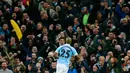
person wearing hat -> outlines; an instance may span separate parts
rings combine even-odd
[[[100,73],[99,70],[99,69],[97,65],[93,65],[92,71],[89,73]]]
[[[41,65],[41,69],[44,65],[44,61],[43,57],[38,57],[37,62],[38,63],[42,64]]]

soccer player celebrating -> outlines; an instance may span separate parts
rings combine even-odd
[[[59,39],[60,45],[56,50],[54,54],[55,57],[58,57],[56,71],[56,73],[67,73],[69,68],[70,60],[72,57],[78,57],[78,54],[76,50],[71,46],[70,45],[72,40],[69,36],[67,39],[66,37],[66,45],[65,43],[65,39],[63,38],[61,38]]]

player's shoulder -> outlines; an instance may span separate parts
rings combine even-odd
[[[73,48],[70,44],[65,44],[64,46],[66,47]]]

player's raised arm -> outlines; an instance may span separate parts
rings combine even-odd
[[[76,56],[72,56],[70,60],[72,63],[75,62],[79,62],[83,61],[83,57],[80,55],[74,55]]]
[[[54,56],[56,58],[57,58],[59,53],[62,46],[59,46],[54,53],[53,57]]]

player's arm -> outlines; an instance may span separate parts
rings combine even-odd
[[[74,50],[76,49],[72,47],[73,57],[72,55],[71,62],[75,62],[76,61],[78,62],[83,59],[82,58],[79,54],[78,56],[78,54],[76,50]]]
[[[73,62],[79,62],[83,61],[83,60],[82,56],[78,55],[74,55],[76,56],[72,56],[70,61]]]
[[[57,48],[53,55],[55,59],[56,58],[58,57],[59,50],[60,51],[61,46]]]

